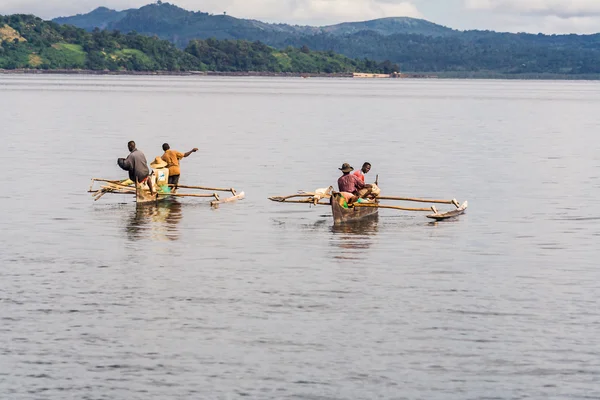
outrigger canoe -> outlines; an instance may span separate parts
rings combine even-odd
[[[382,208],[404,211],[431,212],[425,217],[439,221],[454,218],[465,213],[468,205],[466,200],[461,206],[456,199],[448,200],[441,200],[403,197],[378,196],[373,200],[368,200],[362,199],[358,202],[351,204],[346,204],[343,196],[339,193],[333,191],[331,186],[327,189],[318,189],[314,192],[300,192],[294,195],[269,197],[269,200],[284,203],[296,203],[313,205],[330,206],[333,214],[334,224],[363,220],[369,217],[378,215],[378,210]],[[390,205],[380,203],[384,200],[401,201],[440,204],[449,204],[453,205],[457,208],[451,211],[439,212],[435,206],[431,206],[423,208],[413,208]],[[328,198],[329,202],[321,201]]]
[[[220,204],[234,201],[244,199],[246,193],[238,192],[232,188],[216,188],[196,186],[178,185],[176,189],[188,189],[210,191],[214,193],[180,193],[174,191],[172,185],[166,186],[162,188],[155,194],[151,194],[146,185],[136,184],[129,180],[120,181],[93,178],[88,192],[90,192],[96,201],[106,194],[116,194],[135,195],[135,200],[137,205],[153,204],[176,197],[212,198],[211,205],[216,206]],[[225,198],[221,198],[217,192],[230,192],[233,196]],[[94,189],[94,183],[101,182],[102,186],[98,189]]]

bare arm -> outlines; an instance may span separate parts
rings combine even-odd
[[[355,180],[355,186],[357,190],[360,190],[365,188],[370,189],[372,188],[372,185],[363,183],[362,180],[355,175],[353,175]]]
[[[187,157],[193,153],[198,151],[198,148],[193,148],[193,149],[185,153],[184,152],[184,157]]]

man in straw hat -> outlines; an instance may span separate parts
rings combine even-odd
[[[167,168],[167,163],[158,155],[151,164],[150,162],[150,167],[154,170],[152,175],[153,179],[153,183],[155,183],[158,188],[165,189],[163,187],[168,185],[169,172]]]
[[[198,150],[198,148],[194,148],[186,153],[181,153],[175,150],[170,149],[169,143],[164,143],[162,147],[164,151],[162,158],[167,164],[169,169],[169,174],[168,183],[177,187],[179,181],[180,175],[180,170],[179,161],[183,158],[187,157]]]
[[[346,199],[349,203],[356,202],[360,198],[364,198],[370,195],[372,190],[372,185],[363,183],[356,175],[350,173],[355,169],[345,162],[340,169],[344,174],[338,180],[338,187],[340,192]]]
[[[151,194],[154,194],[152,182],[149,178],[150,173],[145,156],[142,152],[137,149],[134,141],[128,141],[128,149],[130,153],[127,158],[118,158],[117,163],[122,169],[128,171],[129,177],[130,180],[137,183],[147,183]]]

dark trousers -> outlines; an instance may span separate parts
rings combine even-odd
[[[171,175],[173,176],[169,176],[168,180],[168,184],[177,186],[179,181],[180,175]]]

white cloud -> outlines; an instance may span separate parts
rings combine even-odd
[[[505,26],[508,31],[515,32],[525,32],[536,33],[540,32],[550,34],[568,34],[572,33],[579,34],[588,34],[597,33],[600,25],[600,17],[575,17],[565,18],[554,16],[544,16],[533,18],[517,18],[511,23],[506,23]]]
[[[337,19],[338,21],[365,20],[386,17],[399,16],[422,17],[417,9],[412,3],[404,1],[395,3],[375,0],[305,0],[297,3],[293,10],[293,14],[296,19],[310,19],[319,16],[322,18]]]
[[[416,6],[408,0],[170,0],[169,2],[189,10],[207,12],[219,14],[225,12],[230,15],[242,18],[250,18],[281,22],[304,23],[331,23],[364,20],[386,17],[399,16],[422,17]],[[38,15],[43,18],[51,18],[59,16],[67,16],[79,13],[86,13],[98,7],[103,6],[119,10],[140,7],[154,0],[78,0],[74,2],[70,0],[0,0],[0,14],[26,13]]]
[[[483,27],[478,24],[478,29],[492,29],[513,32],[549,33],[564,34],[569,33],[588,34],[598,32],[600,25],[600,0],[462,0],[466,10],[476,15],[487,26]]]
[[[562,18],[580,17],[589,17],[595,15],[600,15],[600,0],[465,0],[465,5],[467,9],[496,11],[515,14],[524,14],[546,16],[554,16]]]

